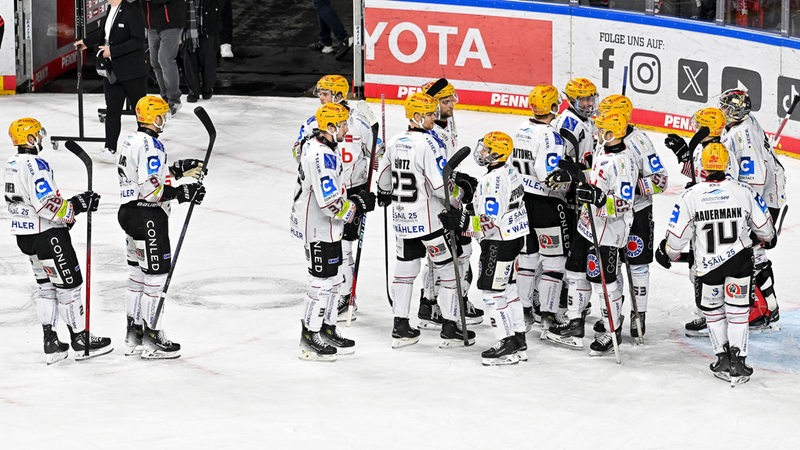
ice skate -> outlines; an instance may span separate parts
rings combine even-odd
[[[439,344],[439,348],[447,348],[452,347],[465,346],[463,330],[460,329],[455,321],[448,320],[444,319],[440,336],[443,341]],[[467,342],[466,346],[472,346],[475,342],[475,334],[473,331],[467,330]]]
[[[746,365],[745,361],[746,357],[740,355],[740,349],[736,347],[730,347],[729,351],[730,365],[730,382],[732,387],[748,382],[753,372],[752,368]]]
[[[441,327],[442,321],[441,310],[435,299],[432,300],[425,298],[423,293],[420,298],[419,308],[418,312],[419,326],[420,329],[437,329]]]
[[[76,361],[79,361],[107,354],[113,351],[110,338],[104,337],[97,337],[84,331],[75,332],[68,326],[71,336],[71,344],[72,348],[75,352],[75,357]],[[85,349],[86,335],[89,334],[89,354],[85,356]]]
[[[527,362],[528,360],[527,350],[528,348],[526,341],[525,332],[515,332],[515,338],[517,342],[517,353],[519,357],[520,361]]]
[[[611,332],[607,332],[595,338],[595,340],[590,345],[590,356],[602,356],[613,353],[613,344]],[[620,344],[621,342],[622,327],[624,322],[624,316],[620,316],[620,322],[615,332],[617,343]]]
[[[481,353],[482,361],[482,365],[486,366],[501,365],[511,365],[516,364],[521,360],[517,352],[517,341],[515,336],[510,336],[500,340],[492,347],[486,350]]]
[[[408,318],[394,317],[394,323],[392,333],[392,348],[398,348],[416,344],[419,340],[420,330],[411,327]]]
[[[717,358],[717,361],[709,365],[709,367],[715,377],[720,379],[726,381],[730,382],[731,377],[730,374],[730,368],[729,345],[727,342],[723,347],[723,352],[716,354]]]
[[[536,321],[534,315],[533,307],[523,307],[523,314],[526,328],[526,332],[529,332]]]
[[[560,324],[555,324],[551,326],[546,334],[547,340],[573,349],[584,349],[583,338],[585,334],[585,322],[583,318],[576,318]]]
[[[337,355],[351,355],[355,353],[355,341],[344,337],[339,333],[335,325],[330,325],[323,323],[320,333],[324,341],[330,345],[336,347],[337,351]]]
[[[539,338],[541,340],[546,340],[546,335],[549,329],[555,322],[555,314],[551,312],[542,312],[541,315],[541,323],[540,321],[541,328]]]
[[[322,361],[331,362],[336,360],[337,349],[324,341],[319,332],[315,332],[308,330],[303,323],[302,326],[300,345],[300,352],[298,356],[301,360],[316,361]]]
[[[630,323],[630,336],[634,338],[639,338],[638,329],[636,323],[635,317],[631,314],[632,319]],[[639,312],[639,317],[641,322],[642,332],[643,336],[646,332],[646,321],[645,323],[646,316],[646,312]]]
[[[63,343],[59,341],[57,334],[52,328],[52,326],[48,324],[49,325],[43,325],[43,337],[45,358],[47,365],[53,364],[67,358],[68,356],[69,345],[67,343]]]
[[[780,317],[777,305],[775,309],[767,314],[762,315],[755,319],[749,322],[749,333],[770,333],[780,331],[781,326],[777,323]]]
[[[127,317],[127,332],[125,340],[126,349],[125,354],[127,356],[136,356],[141,355],[143,348],[142,344],[143,334],[143,325],[134,323],[134,319],[131,317]]]
[[[346,322],[348,314],[349,304],[351,297],[350,295],[344,295],[340,297],[337,306],[337,322]],[[351,321],[355,321],[357,318],[356,313],[358,309],[357,305],[354,301],[353,308],[353,313]]]
[[[484,311],[476,308],[469,300],[465,295],[464,302],[466,306],[466,311],[465,315],[466,319],[466,323],[469,325],[475,325],[479,324],[483,322]]]
[[[143,331],[141,359],[175,359],[181,356],[181,348],[180,344],[171,341],[167,339],[163,330],[156,330],[150,329],[145,323]]]
[[[708,330],[705,317],[698,317],[685,324],[685,335],[688,337],[708,337]]]

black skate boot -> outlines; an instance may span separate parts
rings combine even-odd
[[[448,320],[444,319],[440,336],[443,339],[438,348],[445,348],[459,346],[464,346],[464,337],[463,330],[460,329],[455,321]],[[474,345],[475,341],[475,334],[473,331],[467,330],[467,342],[466,346]]]
[[[321,332],[314,332],[307,329],[301,320],[302,327],[300,345],[300,354],[298,355],[301,360],[320,361],[336,361],[337,348],[326,343],[321,336]]]
[[[708,337],[708,330],[705,317],[698,317],[689,322],[685,323],[685,335],[688,337]]]
[[[476,308],[469,300],[465,295],[464,302],[466,306],[466,313],[465,311],[466,323],[469,325],[474,325],[479,324],[483,322],[484,311]]]
[[[587,302],[586,306],[585,307],[581,312],[582,318],[585,320],[586,317],[590,314],[592,305],[591,302]]]
[[[752,368],[746,365],[745,361],[746,357],[744,356],[740,356],[740,349],[736,347],[730,347],[729,351],[730,365],[730,377],[731,387],[748,382],[753,372]]]
[[[127,332],[125,340],[126,349],[125,354],[127,356],[136,356],[141,355],[143,348],[142,344],[143,334],[143,325],[134,323],[134,319],[131,317],[127,317]]]
[[[517,350],[518,349],[516,337],[514,336],[510,336],[500,340],[492,347],[486,350],[481,353],[482,361],[482,365],[486,366],[499,365],[508,365],[517,364],[520,360]]]
[[[596,334],[595,337],[598,337],[598,335],[606,333],[606,329],[605,324],[607,323],[607,319],[603,318],[597,320],[593,326],[593,330]]]
[[[717,361],[709,365],[709,367],[715,377],[729,382],[731,378],[730,373],[730,358],[729,354],[730,350],[728,343],[725,343],[722,352],[717,354]]]
[[[535,322],[533,307],[523,307],[523,312],[524,320],[526,328],[526,332],[530,331],[530,330]]]
[[[346,322],[347,320],[349,304],[352,295],[343,295],[339,297],[337,305],[337,322]],[[353,308],[353,313],[351,321],[355,321],[357,316],[355,314],[358,309],[357,305],[354,301]]]
[[[590,345],[590,356],[602,356],[607,354],[613,350],[613,344],[611,332],[607,332],[595,338],[595,340]],[[624,321],[624,316],[620,316],[620,323],[615,332],[617,343],[621,343],[622,330]]]
[[[420,333],[419,329],[412,328],[409,323],[409,318],[394,317],[394,321],[392,333],[392,348],[398,348],[415,344],[418,342]]]
[[[635,338],[639,338],[638,330],[635,319],[631,313],[632,319],[630,323],[630,333],[631,337]],[[639,314],[642,330],[642,335],[646,334],[646,321],[645,323],[646,316],[646,312],[640,312]]]
[[[517,353],[519,357],[520,361],[527,362],[528,360],[527,350],[528,348],[526,341],[525,332],[515,332],[515,337],[517,345]]]
[[[59,341],[57,334],[52,328],[52,326],[48,324],[49,325],[42,325],[43,329],[43,336],[45,360],[48,365],[53,364],[67,358],[68,354],[69,345]]]
[[[84,331],[75,332],[68,326],[71,336],[71,344],[72,348],[75,352],[75,357],[76,361],[84,360],[90,358],[107,354],[113,351],[110,338],[104,337],[97,337]],[[85,356],[86,340],[87,342],[86,335],[89,335],[88,342],[89,340],[89,354]]]
[[[541,320],[540,324],[541,326],[540,337],[539,335],[540,340],[546,340],[546,334],[549,328],[556,323],[556,314],[551,312],[541,312]]]
[[[779,308],[776,306],[775,310],[769,312],[756,318],[749,322],[749,333],[769,333],[777,331],[780,331],[780,325],[776,323],[779,319]]]
[[[583,318],[576,318],[563,323],[555,324],[550,327],[546,335],[546,339],[573,349],[584,349],[583,338],[585,334],[585,322]]]
[[[419,327],[423,329],[441,328],[442,318],[440,308],[435,299],[431,300],[424,297],[424,290],[421,291],[418,314],[419,322]]]
[[[154,330],[150,328],[145,324],[143,328],[142,350],[141,359],[175,359],[181,356],[181,347],[179,343],[173,342],[167,339],[163,330]]]
[[[323,323],[320,333],[324,341],[337,348],[337,355],[351,355],[355,353],[355,341],[344,337],[339,333],[335,325],[330,325]]]

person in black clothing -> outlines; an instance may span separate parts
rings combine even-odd
[[[176,59],[179,52],[181,37],[186,24],[186,9],[185,0],[143,0],[143,5],[147,29],[147,35],[151,65],[155,73],[159,88],[161,97],[169,103],[170,113],[173,117],[182,106],[181,99],[181,93],[179,85],[180,78]]]
[[[106,105],[105,130],[105,149],[97,158],[104,162],[115,163],[117,158],[116,151],[121,128],[121,117],[125,98],[131,106],[146,94],[146,84],[148,69],[145,57],[145,27],[142,13],[135,5],[122,0],[109,0],[109,8],[105,17],[99,21],[99,32],[95,30],[89,31],[86,38],[75,42],[75,47],[81,50],[91,47],[103,52],[98,56],[110,61],[116,79],[113,83],[105,76],[103,80]]]
[[[217,59],[217,51],[222,23],[221,11],[223,0],[186,0],[187,12],[187,26],[184,31],[183,42],[183,56],[184,72],[189,90],[187,97],[187,102],[192,103],[197,102],[200,94],[206,99],[210,99],[213,94],[213,90],[216,79]]]
[[[233,58],[234,56],[232,51],[233,35],[233,25],[231,0],[223,0],[222,11],[221,9],[222,19],[222,28],[220,32],[220,56],[223,58]]]

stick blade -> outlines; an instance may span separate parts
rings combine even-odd
[[[91,171],[92,165],[92,161],[90,157],[81,146],[72,140],[67,140],[65,143],[65,147],[72,153],[76,155],[86,166],[89,171]]]
[[[205,109],[201,106],[197,106],[194,110],[194,113],[202,123],[210,136],[211,136],[212,140],[216,138],[216,132],[215,127],[211,119]]]

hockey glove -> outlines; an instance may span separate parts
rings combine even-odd
[[[179,179],[183,177],[190,177],[201,180],[207,171],[204,167],[203,161],[195,159],[184,159],[175,161],[169,168],[170,173],[174,176],[175,179]]]
[[[454,196],[462,201],[462,203],[471,203],[478,183],[477,179],[465,173],[459,172],[455,172],[454,175],[453,182],[458,189],[459,190],[453,189]]]
[[[99,205],[100,195],[92,191],[88,191],[72,196],[69,200],[72,205],[75,215],[89,211],[96,211]]]
[[[659,244],[659,245],[655,252],[655,258],[659,265],[667,269],[671,268],[671,261],[669,257],[666,253],[666,239],[663,239]]]
[[[375,207],[376,197],[374,193],[367,191],[361,191],[348,197],[349,200],[355,205],[357,209],[359,214],[364,214],[368,212],[373,211]]]
[[[457,232],[461,232],[466,230],[469,223],[469,215],[466,211],[453,208],[441,212],[438,216],[444,229],[453,230]]]
[[[377,194],[377,204],[382,207],[386,207],[390,205],[392,202],[392,193],[388,191],[383,191],[379,190]]]
[[[606,201],[606,194],[599,188],[591,184],[580,182],[576,188],[576,197],[579,202],[591,204],[599,208],[605,205]]]
[[[558,169],[553,171],[547,176],[545,180],[545,184],[551,189],[558,191],[567,191],[571,184],[573,179],[569,172],[563,169]]]
[[[206,193],[205,187],[199,183],[192,183],[190,184],[184,184],[177,187],[177,195],[176,197],[179,203],[183,203],[191,201],[198,205],[201,204]]]
[[[666,147],[670,149],[676,156],[679,162],[685,162],[689,160],[690,154],[689,148],[687,144],[683,138],[676,134],[670,133],[665,139],[665,143]]]

